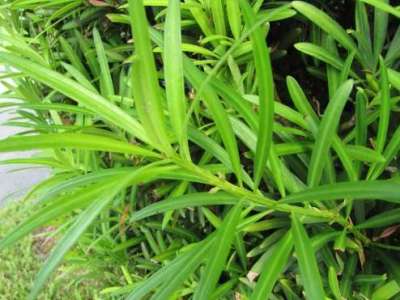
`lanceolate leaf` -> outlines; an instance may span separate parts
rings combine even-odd
[[[194,300],[208,299],[213,292],[220,276],[225,266],[226,261],[231,249],[231,245],[235,237],[236,231],[236,227],[240,220],[240,214],[242,210],[242,206],[240,202],[231,209],[216,233],[216,238],[210,250],[211,255],[208,255],[205,269],[202,275],[199,285],[194,294]]]
[[[343,28],[334,20],[321,10],[317,8],[311,4],[301,1],[295,1],[291,3],[293,7],[307,18],[318,26],[328,34],[330,35],[342,44],[346,48],[351,52],[355,51],[357,50],[356,46],[353,41]]]
[[[190,157],[187,138],[187,129],[185,125],[186,107],[186,100],[184,94],[183,60],[181,45],[181,31],[180,0],[169,1],[165,26],[164,45],[164,57],[166,90],[170,120],[173,126],[181,148],[181,153],[186,157]]]
[[[287,263],[288,259],[293,247],[293,242],[292,233],[290,230],[275,246],[272,254],[268,258],[268,260],[264,263],[263,270],[261,276],[258,280],[253,293],[251,296],[250,300],[261,300],[268,299],[272,291],[275,284]]]
[[[238,1],[226,1],[227,15],[228,18],[231,31],[235,39],[238,39],[240,34],[241,28],[241,14],[240,7]]]
[[[103,43],[101,39],[100,34],[97,29],[98,28],[94,28],[93,31],[94,44],[96,49],[97,59],[99,63],[100,69],[100,84],[102,89],[102,93],[107,97],[111,96],[115,94],[114,89],[113,83],[109,66]]]
[[[209,256],[209,252],[213,245],[205,242],[202,247],[198,251],[194,252],[192,256],[187,259],[186,263],[182,265],[172,277],[173,278],[167,278],[164,283],[154,295],[151,299],[160,300],[169,299],[172,294],[181,286],[184,280],[186,280],[189,275],[194,272],[204,259],[205,259]]]
[[[141,125],[127,113],[98,94],[88,89],[71,79],[63,75],[48,68],[23,58],[17,55],[3,52],[0,52],[0,61],[14,67],[29,76],[56,90],[82,104],[85,108],[89,109],[98,114],[103,118],[118,127],[122,128],[143,141],[149,141]]]
[[[209,237],[206,241],[203,241],[194,245],[190,245],[191,248],[179,255],[167,265],[163,267],[155,273],[133,288],[132,292],[127,296],[127,300],[132,300],[141,299],[157,287],[165,282],[169,282],[171,278],[175,276],[183,268],[191,261],[194,261],[191,259],[195,256],[197,262],[197,254],[199,253],[203,254],[208,251],[213,240],[213,237]]]
[[[326,201],[338,199],[350,198],[356,200],[372,200],[376,199],[391,202],[400,203],[400,183],[394,180],[378,180],[374,181],[346,182],[327,185],[323,185],[295,193],[286,197],[281,201],[284,203],[296,203],[310,201]]]
[[[135,41],[135,60],[133,64],[133,90],[137,107],[138,114],[148,135],[152,137],[152,141],[158,145],[166,153],[171,154],[171,149],[166,129],[162,107],[162,98],[154,59],[149,36],[148,25],[142,0],[129,0],[129,11],[131,18],[131,23]]]
[[[259,97],[259,111],[260,111],[257,142],[257,147],[255,155],[254,170],[254,177],[255,189],[259,185],[264,172],[269,153],[273,143],[272,137],[273,129],[274,103],[274,85],[269,52],[265,40],[262,28],[257,28],[252,32],[251,37],[254,58],[258,83]],[[243,14],[245,20],[248,28],[252,27],[256,21],[256,17],[247,1],[242,0],[241,3]]]
[[[125,153],[148,157],[156,158],[160,156],[153,152],[132,144],[104,136],[74,133],[59,133],[57,134],[46,134],[27,136],[16,136],[1,140],[0,141],[0,152],[23,151],[36,149],[69,148],[93,150]]]
[[[340,86],[330,101],[325,111],[317,133],[316,140],[312,154],[307,179],[310,187],[316,186],[319,183],[328,153],[330,147],[338,125],[341,114],[346,102],[347,102],[353,87],[353,80],[348,80]]]
[[[238,202],[238,199],[235,197],[225,193],[220,192],[218,193],[194,193],[183,195],[182,196],[158,202],[148,206],[134,213],[131,218],[131,222],[137,221],[150,216],[172,210],[183,208],[193,207],[197,206],[218,205],[232,205]]]
[[[374,6],[379,9],[388,13],[392,14],[398,18],[400,18],[400,10],[398,9],[397,9],[384,1],[380,0],[358,0]]]
[[[296,255],[299,266],[302,284],[304,287],[306,298],[310,300],[318,300],[325,299],[325,295],[321,278],[319,272],[318,264],[317,263],[314,250],[312,247],[311,242],[303,226],[296,215],[292,215],[292,231],[295,248]]]
[[[367,220],[360,224],[356,225],[356,228],[361,229],[374,228],[378,228],[388,226],[394,224],[400,223],[400,209],[395,209],[393,210],[385,211],[385,212],[375,215]]]
[[[240,159],[238,147],[231,124],[229,121],[228,115],[225,110],[213,88],[208,85],[204,87],[202,92],[203,98],[209,109],[211,114],[213,117],[222,140],[231,160],[233,171],[241,182],[241,170]],[[187,78],[195,88],[199,88],[206,77],[187,57],[184,57],[184,67],[185,75]]]
[[[381,73],[380,84],[380,113],[379,118],[378,131],[376,141],[376,148],[378,152],[382,152],[385,146],[386,142],[389,124],[390,114],[391,109],[390,96],[390,92],[388,76],[387,70],[384,62],[382,58],[380,58]]]
[[[400,150],[400,126],[399,126],[394,133],[390,141],[386,147],[383,153],[383,157],[385,158],[385,162],[381,163],[373,164],[370,169],[367,178],[370,179],[375,179],[379,177],[385,169],[395,157]]]

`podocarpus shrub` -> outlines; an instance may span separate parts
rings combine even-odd
[[[53,176],[36,186],[26,197],[32,202],[31,215],[0,241],[0,249],[11,246],[35,229],[50,224],[58,228],[58,241],[35,279],[29,298],[34,300],[65,256],[69,265],[78,264],[95,274],[114,271],[115,285],[99,291],[99,297],[137,299],[326,299],[390,299],[400,292],[400,274],[397,260],[400,189],[397,156],[400,146],[400,128],[397,123],[400,82],[400,45],[399,8],[387,1],[363,0],[343,4],[343,12],[354,10],[354,21],[342,16],[335,6],[337,22],[329,5],[318,7],[307,2],[203,0],[119,1],[45,0],[1,1],[1,43],[0,62],[7,68],[2,77],[4,85],[8,88],[1,105],[18,115],[8,123],[27,129],[24,133],[0,142],[0,151],[43,150],[40,156],[27,159],[13,159],[3,163],[44,165],[53,169]]]

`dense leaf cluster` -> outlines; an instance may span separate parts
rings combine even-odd
[[[58,240],[33,284],[29,299],[35,299],[60,264],[77,265],[90,272],[76,278],[105,273],[115,281],[97,291],[99,299],[252,299],[399,299],[400,287],[399,241],[400,187],[398,153],[400,149],[399,105],[400,95],[400,7],[388,0],[324,1],[176,0],[2,0],[0,8],[0,61],[5,67],[0,79],[8,91],[2,95],[1,108],[15,113],[16,117],[7,123],[26,129],[22,134],[0,141],[0,151],[41,150],[40,155],[31,158],[11,159],[1,163],[46,166],[53,170],[52,176],[35,187],[26,197],[32,203],[30,216],[0,240],[0,249],[11,246],[34,230],[50,224],[56,226]]]

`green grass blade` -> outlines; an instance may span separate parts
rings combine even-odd
[[[165,26],[164,45],[164,65],[165,69],[164,74],[166,85],[166,92],[170,119],[180,145],[181,154],[185,157],[189,158],[190,156],[188,145],[187,129],[185,125],[186,107],[186,100],[184,94],[183,60],[181,45],[181,28],[180,1],[176,0],[169,1]]]
[[[231,250],[231,246],[234,240],[236,232],[236,227],[240,220],[240,216],[242,209],[241,203],[238,203],[231,209],[221,225],[218,229],[216,234],[216,238],[207,257],[207,263],[199,284],[194,294],[193,299],[196,300],[208,299],[214,291],[219,278],[222,272],[225,267],[225,263]]]
[[[318,300],[325,299],[325,295],[321,278],[319,271],[315,253],[310,240],[303,226],[296,215],[294,213],[292,216],[292,225],[291,229],[296,253],[297,260],[299,265],[300,273],[302,284],[304,288],[307,299],[312,300]]]
[[[276,282],[283,271],[285,266],[286,265],[293,247],[293,240],[291,230],[276,244],[273,251],[266,262],[264,263],[263,270],[260,277],[257,282],[252,295],[251,294],[250,300],[260,300],[269,299],[271,293]]]
[[[319,183],[329,150],[338,125],[341,113],[350,95],[353,85],[353,80],[348,80],[340,86],[329,103],[326,109],[317,133],[315,145],[312,154],[308,174],[308,185],[311,187],[315,186]]]
[[[255,155],[254,168],[254,188],[257,188],[260,183],[265,170],[265,166],[273,143],[273,128],[274,106],[274,85],[270,57],[268,48],[266,44],[262,28],[256,28],[250,36],[253,47],[253,53],[256,70],[259,94],[259,122],[257,140],[257,147]],[[247,27],[250,28],[256,23],[256,17],[247,1],[242,1],[240,2],[243,14]]]

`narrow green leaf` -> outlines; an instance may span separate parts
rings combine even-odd
[[[261,181],[265,168],[266,162],[268,158],[270,150],[273,144],[272,136],[273,132],[274,100],[274,85],[269,51],[264,38],[263,30],[259,27],[251,33],[251,40],[253,47],[253,53],[256,70],[259,93],[259,122],[257,140],[257,147],[255,155],[254,170],[254,188],[257,188]],[[242,8],[243,14],[247,27],[250,28],[256,23],[256,17],[251,7],[247,1],[241,0],[240,4]]]
[[[237,39],[240,37],[241,27],[241,15],[240,6],[238,1],[234,1],[228,0],[226,3],[227,15],[232,34],[235,39]]]
[[[386,144],[387,135],[389,126],[391,106],[390,99],[390,90],[389,86],[388,73],[384,62],[382,58],[380,58],[380,65],[381,69],[380,76],[381,74],[380,83],[380,105],[379,112],[380,110],[379,119],[378,130],[376,140],[376,148],[378,152],[382,152]]]
[[[391,14],[397,17],[398,18],[400,18],[400,11],[386,2],[385,2],[381,0],[358,0],[371,5],[383,11]]]
[[[160,300],[169,299],[174,292],[178,289],[190,274],[194,272],[205,258],[209,256],[208,254],[212,247],[212,244],[205,243],[205,245],[192,255],[186,262],[186,263],[181,265],[181,268],[176,270],[177,272],[171,277],[166,279],[164,283],[155,294],[150,298],[153,300]]]
[[[241,175],[242,171],[238,147],[232,127],[228,117],[228,115],[220,101],[217,94],[211,86],[207,84],[202,91],[202,97],[204,101],[209,109],[225,147],[231,161],[233,170],[240,183],[241,181]],[[184,67],[185,75],[194,87],[198,89],[201,87],[206,77],[206,75],[202,72],[193,64],[189,58],[184,57]]]
[[[396,294],[400,293],[400,285],[395,281],[397,280],[391,280],[391,281],[380,287],[374,291],[372,295],[371,300],[388,300],[393,298]]]
[[[385,163],[380,163],[372,165],[368,173],[367,178],[368,179],[375,179],[379,177],[385,169],[392,161],[400,151],[400,126],[399,126],[394,133],[390,141],[386,147],[383,153],[383,157],[385,158]]]
[[[312,154],[308,174],[308,183],[311,187],[315,186],[319,183],[326,160],[326,156],[327,156],[340,119],[341,113],[349,97],[353,87],[353,80],[348,80],[340,86],[329,103],[326,109],[317,133],[315,145]]]
[[[356,37],[358,41],[358,45],[360,50],[360,55],[363,59],[363,64],[369,67],[372,71],[374,68],[374,60],[372,47],[371,36],[371,31],[369,22],[368,18],[368,14],[365,5],[360,1],[356,1],[355,15],[356,29]]]
[[[213,239],[209,237],[208,239],[199,243],[193,245],[189,245],[190,249],[179,255],[168,264],[160,269],[147,279],[139,283],[127,297],[126,299],[129,300],[143,299],[146,295],[159,286],[165,282],[169,282],[171,278],[177,275],[180,271],[183,268],[189,263],[197,260],[199,253],[201,258],[208,251],[210,246]],[[196,256],[194,260],[192,260],[193,256]]]
[[[292,100],[297,110],[305,116],[310,118],[316,122],[318,122],[318,117],[307,98],[303,90],[299,84],[296,80],[296,79],[290,76],[287,76],[286,81],[289,93]]]
[[[186,194],[181,196],[168,199],[149,205],[142,209],[138,211],[133,213],[130,219],[131,222],[135,222],[150,216],[172,210],[199,206],[218,205],[232,205],[238,202],[237,197],[221,192],[216,193],[192,193]]]
[[[97,60],[99,64],[100,68],[100,84],[102,93],[106,98],[115,94],[114,89],[113,83],[110,70],[108,60],[105,51],[103,43],[97,28],[93,28],[93,38],[97,56]]]
[[[222,3],[222,0],[214,0],[209,2],[210,8],[212,15],[212,19],[214,23],[215,31],[215,33],[221,35],[226,36],[226,31],[225,22],[224,11]]]
[[[180,145],[181,154],[185,157],[189,158],[190,156],[187,138],[187,128],[185,127],[186,105],[186,100],[184,94],[183,60],[181,45],[181,25],[180,4],[180,0],[171,0],[168,5],[165,27],[164,42],[164,75],[166,83],[166,92],[170,119]]]
[[[136,106],[139,117],[148,135],[151,136],[152,141],[168,154],[172,154],[172,149],[170,145],[166,129],[162,107],[162,99],[160,87],[158,83],[158,78],[148,30],[148,25],[142,0],[129,0],[129,11],[131,18],[131,24],[132,30],[135,40],[135,53],[136,57],[133,66],[133,89]]]
[[[29,151],[35,149],[43,149],[62,148],[67,147],[71,148],[93,150],[102,151],[117,152],[137,155],[156,158],[160,156],[153,152],[132,144],[103,136],[85,134],[75,133],[60,133],[58,134],[45,134],[29,136],[15,136],[0,140],[0,152],[23,151]]]
[[[340,283],[340,287],[341,293],[346,299],[350,297],[351,295],[353,279],[355,275],[357,264],[357,255],[353,253],[354,254],[350,254],[346,261],[346,263]]]
[[[319,272],[318,265],[316,259],[314,250],[311,245],[311,242],[303,226],[296,215],[294,213],[292,216],[292,231],[297,260],[299,265],[300,273],[302,284],[304,288],[307,299],[314,300],[318,300],[325,299],[325,295],[321,278]]]
[[[374,162],[383,163],[386,161],[384,156],[377,152],[366,147],[353,145],[348,145],[347,144],[346,149],[350,156],[355,160],[369,162],[376,163]]]
[[[388,74],[390,83],[392,84],[394,88],[396,88],[399,92],[400,90],[400,72],[398,72],[392,69],[388,69]]]
[[[75,68],[87,79],[89,78],[89,76],[80,58],[66,39],[61,36],[60,35],[59,40],[62,48],[64,52],[68,59]]]
[[[362,146],[366,145],[367,139],[367,126],[368,128],[367,119],[367,104],[368,100],[364,90],[358,90],[356,96],[356,117],[355,124],[356,136],[355,140],[356,144]]]
[[[293,46],[299,51],[316,58],[339,70],[342,70],[344,63],[339,57],[337,57],[330,52],[324,48],[317,45],[311,43],[301,42],[302,43],[297,43]]]
[[[319,186],[295,193],[282,199],[282,203],[296,203],[310,201],[324,201],[349,198],[356,200],[376,200],[374,199],[384,200],[389,202],[400,203],[400,189],[399,191],[400,184],[394,180],[378,180],[374,181],[345,182]]]
[[[193,299],[196,300],[208,299],[214,291],[219,278],[225,266],[226,261],[231,250],[231,246],[235,237],[236,231],[236,227],[240,220],[240,215],[243,207],[240,202],[231,209],[221,225],[218,229],[216,234],[216,238],[210,250],[211,255],[208,255],[207,263],[199,284],[194,294]]]
[[[356,228],[360,229],[377,228],[389,226],[393,224],[397,224],[400,223],[400,209],[395,209],[387,211],[376,215],[366,220],[362,223],[356,225]]]
[[[354,42],[342,27],[334,20],[324,12],[311,4],[301,1],[293,1],[291,5],[298,11],[319,27],[324,31],[330,35],[339,42],[346,48],[351,52],[357,52],[357,48]]]
[[[256,284],[255,288],[252,295],[251,294],[250,300],[263,300],[268,299],[272,291],[274,286],[280,275],[283,271],[293,247],[293,243],[292,234],[290,230],[276,245],[273,251],[264,264],[262,273]]]
[[[329,266],[328,274],[328,278],[329,286],[336,300],[342,300],[343,298],[340,291],[339,284],[337,277],[336,270],[333,266]]]
[[[83,105],[86,108],[96,113],[106,120],[118,127],[122,128],[143,141],[149,141],[141,125],[130,115],[100,95],[86,88],[75,81],[61,74],[39,64],[35,63],[16,55],[4,52],[0,52],[0,61],[9,65],[23,72],[29,76],[58,91]]]
[[[375,67],[377,65],[379,60],[381,60],[379,56],[383,56],[382,51],[385,44],[385,39],[386,41],[388,27],[389,19],[388,13],[380,9],[376,8],[375,7],[374,14],[374,37],[373,50],[375,62],[374,63]],[[380,0],[382,4],[383,5],[388,4],[390,0]]]

